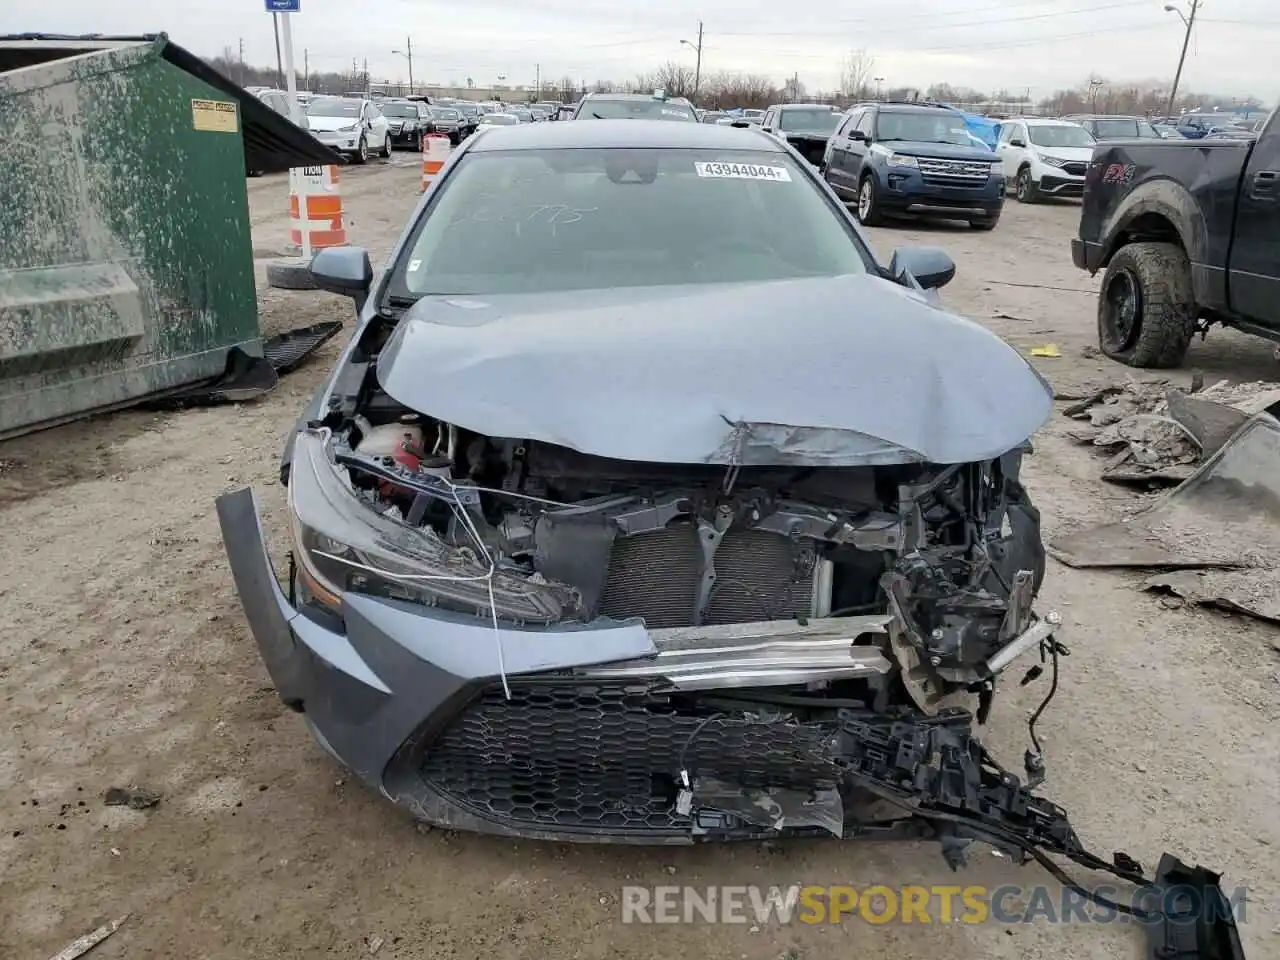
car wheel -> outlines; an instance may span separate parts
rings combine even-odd
[[[990,231],[994,229],[998,223],[1001,215],[998,213],[993,216],[985,218],[976,218],[968,220],[971,228],[982,231]]]
[[[361,136],[355,156],[356,163],[361,164],[367,163],[369,155],[367,143],[365,137]]]
[[[873,176],[868,175],[863,177],[859,187],[856,211],[857,218],[862,225],[873,226],[881,224],[883,220],[878,199],[878,193]]]
[[[1038,190],[1032,177],[1030,167],[1023,167],[1018,173],[1016,184],[1016,196],[1020,203],[1036,203],[1039,198]]]
[[[386,135],[380,156],[385,159],[389,159],[392,154],[392,144],[390,134]]]
[[[1169,243],[1134,243],[1123,247],[1112,257],[1104,276],[1098,303],[1098,329],[1100,350],[1110,358],[1133,367],[1165,369],[1177,367],[1182,363],[1196,328],[1196,315],[1189,257],[1179,246]]]

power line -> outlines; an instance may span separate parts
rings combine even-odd
[[[925,30],[951,29],[958,27],[1003,25],[1009,23],[1033,21],[1116,9],[1138,7],[1151,7],[1150,0],[1119,0],[1121,1],[1096,6],[1044,12],[1012,17],[1007,16],[971,21],[950,22],[931,26],[914,26],[910,29],[913,34]],[[754,32],[734,31],[727,32],[717,31],[715,36],[736,37],[753,37],[776,36],[801,37],[814,36],[816,31],[785,33],[773,31]],[[882,24],[883,18],[863,18],[849,21],[829,21],[834,23],[867,24]],[[1002,5],[958,12],[966,14],[1007,8]],[[938,16],[956,15],[954,14],[927,14],[930,20]]]
[[[1017,40],[967,43],[960,47],[953,45],[930,47],[906,47],[901,51],[905,54],[936,53],[948,53],[1010,49],[1020,47],[1054,43],[1061,41],[1100,37],[1122,37],[1131,32],[1166,28],[1169,24],[1163,21],[1140,24],[1109,24],[1107,29],[1049,35]],[[791,59],[832,61],[832,53],[811,53],[776,49],[769,52],[775,57]]]

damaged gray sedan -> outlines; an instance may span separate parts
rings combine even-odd
[[[658,843],[803,835],[935,837],[956,863],[969,839],[984,839],[1025,857],[1038,847],[1086,858],[1062,812],[998,766],[973,736],[1003,673],[1024,651],[1056,664],[1064,649],[1031,607],[1045,570],[1038,517],[1017,477],[1024,446],[1051,410],[1051,390],[1021,356],[993,334],[942,309],[934,293],[955,271],[940,250],[906,250],[881,268],[846,210],[792,149],[755,130],[637,121],[612,124],[549,124],[490,131],[463,146],[425,197],[377,282],[362,250],[334,249],[317,254],[312,269],[321,287],[354,296],[362,319],[335,373],[302,418],[285,458],[293,553],[283,591],[271,567],[251,492],[230,493],[217,504],[233,573],[262,655],[280,692],[334,758],[418,818],[449,827],[540,838]],[[1141,878],[1129,859],[1102,868]],[[1025,758],[1031,780],[1041,777],[1038,750]]]

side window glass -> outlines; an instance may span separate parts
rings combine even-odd
[[[860,119],[856,128],[867,136],[871,140],[873,133],[875,116],[872,111],[866,111]]]

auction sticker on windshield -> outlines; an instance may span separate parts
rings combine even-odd
[[[779,182],[790,182],[791,178],[788,170],[784,167],[732,162],[695,162],[694,166],[698,176],[708,178],[729,178],[759,180]]]

